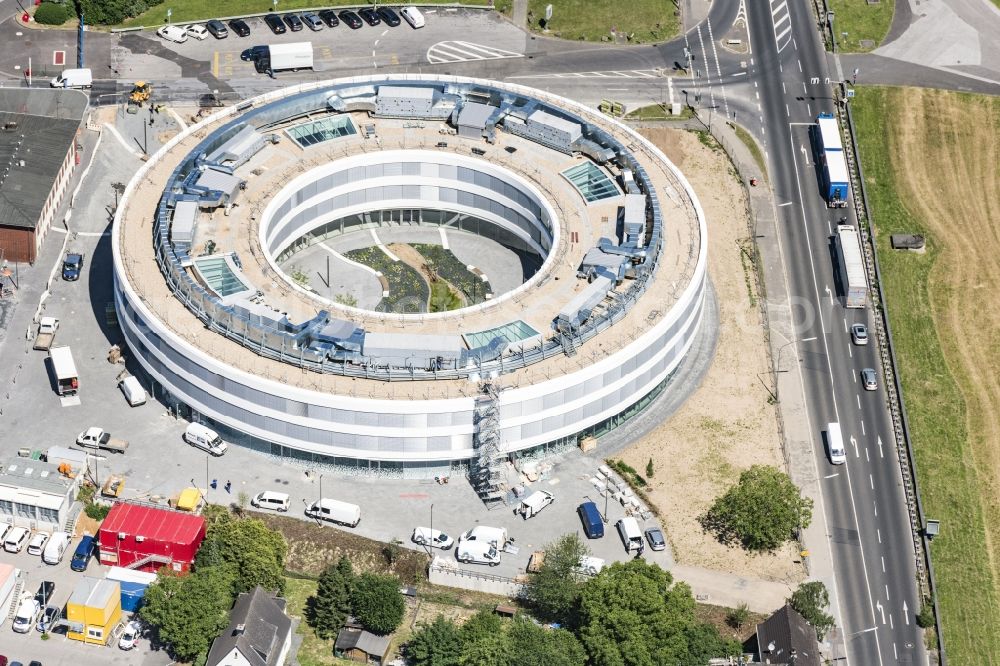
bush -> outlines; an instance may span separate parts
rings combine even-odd
[[[62,25],[69,17],[69,12],[65,5],[46,2],[43,2],[37,9],[34,15],[34,19],[37,23],[47,25]]]
[[[107,516],[110,511],[111,507],[110,505],[91,503],[87,503],[84,510],[86,515],[92,519],[99,521],[103,521]]]
[[[925,629],[933,627],[935,623],[935,619],[933,606],[933,602],[929,599],[925,601],[916,617],[916,622],[918,626]]]
[[[368,631],[380,635],[391,634],[402,622],[405,611],[405,602],[399,590],[400,584],[396,576],[365,573],[358,577],[351,592],[351,606],[354,616]]]

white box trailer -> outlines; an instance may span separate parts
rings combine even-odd
[[[50,348],[49,355],[56,380],[58,395],[73,395],[77,393],[79,386],[78,374],[70,348],[69,346]]]
[[[313,59],[313,47],[311,42],[297,42],[293,43],[268,45],[268,58],[271,71],[289,70],[296,71],[303,69],[312,69],[314,64]]]
[[[842,286],[845,300],[845,308],[865,308],[867,303],[867,277],[861,252],[860,241],[857,231],[852,225],[838,225],[836,235],[836,247],[838,259],[839,278]]]

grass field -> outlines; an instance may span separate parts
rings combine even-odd
[[[895,0],[881,0],[876,4],[869,4],[867,0],[827,0],[829,9],[835,13],[834,26],[838,47],[845,52],[866,52],[872,50],[881,44],[889,29],[893,15]],[[862,46],[862,40],[868,40],[873,43]],[[846,31],[847,37],[842,36]]]
[[[661,104],[654,104],[634,109],[625,115],[625,120],[634,120],[638,121],[651,120],[686,120],[694,116],[692,109],[686,105],[682,107],[681,114],[675,116]]]
[[[529,26],[537,31],[547,27],[552,36],[573,40],[599,41],[603,38],[610,38],[612,29],[631,36],[630,43],[645,43],[665,41],[678,35],[680,28],[677,6],[674,0],[631,0],[627,3],[589,0],[529,0]],[[553,7],[552,20],[544,26],[545,9],[550,3]],[[508,2],[498,8],[502,9],[509,6]]]
[[[172,10],[171,23],[179,23],[203,20],[216,17],[240,16],[263,13],[272,11],[272,4],[270,0],[216,0],[209,2],[202,0],[169,0],[144,12],[136,17],[126,20],[121,26],[155,26],[165,24],[167,7]],[[358,0],[325,0],[321,2],[314,0],[280,0],[278,4],[278,13],[299,9],[312,8],[333,7],[345,5],[359,5]],[[489,6],[488,0],[461,0],[461,4]],[[420,0],[427,3],[453,4],[452,0]]]
[[[951,664],[1000,664],[1000,491],[1000,345],[1000,310],[995,306],[1000,285],[1000,237],[996,226],[1000,211],[1000,99],[919,89],[863,88],[853,102],[860,138],[861,157],[878,235],[879,254],[917,461],[918,477],[926,515],[942,521],[942,533],[932,545],[945,645]],[[889,249],[890,233],[923,233],[927,239],[927,254],[900,253]]]

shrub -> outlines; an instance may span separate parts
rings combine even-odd
[[[103,521],[107,516],[110,511],[111,507],[110,505],[91,503],[87,503],[84,510],[86,515],[92,519],[99,521]]]
[[[916,617],[916,622],[919,627],[927,629],[934,626],[935,622],[933,603],[930,599],[925,601]]]
[[[37,9],[33,18],[37,23],[47,25],[62,25],[69,17],[69,13],[65,5],[46,2],[43,2]]]

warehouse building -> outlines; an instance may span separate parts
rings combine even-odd
[[[0,88],[0,261],[33,263],[43,241],[56,218],[59,207],[70,194],[69,185],[71,177],[80,160],[78,133],[88,105],[88,97],[80,91],[40,89]]]
[[[128,502],[119,502],[114,505],[98,531],[99,559],[102,564],[155,572],[166,565],[176,572],[188,571],[205,536],[206,530],[205,520],[200,516],[165,508]]]
[[[9,523],[35,530],[50,531],[61,529],[66,522],[75,499],[80,477],[70,479],[60,473],[57,465],[30,459],[14,457],[0,466],[0,523]]]
[[[122,613],[119,582],[89,577],[85,577],[78,582],[67,604],[66,615],[67,638],[100,645],[106,644],[110,638],[113,630],[120,620]]]

